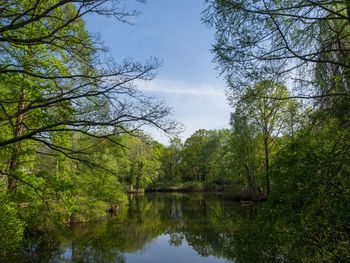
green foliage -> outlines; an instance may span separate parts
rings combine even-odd
[[[24,230],[26,225],[24,221],[20,218],[18,213],[16,207],[15,203],[11,201],[11,197],[7,196],[5,192],[0,192],[0,230],[1,234],[0,239],[0,261],[4,261],[9,257],[16,255],[16,254],[21,247],[23,239]]]
[[[274,190],[253,224],[244,226],[237,232],[237,242],[245,245],[236,250],[238,262],[246,262],[255,257],[260,259],[260,262],[346,262],[350,260],[348,252],[350,248],[349,236],[350,202],[349,163],[344,161],[349,154],[349,129],[337,120],[328,118],[327,122],[321,121],[310,127],[298,131],[293,140],[289,140],[281,150],[276,154],[272,168],[272,178],[274,182]]]
[[[160,154],[161,149],[158,144],[151,141],[146,142],[146,143],[135,137],[131,137],[128,142],[127,147],[129,148],[127,151],[127,157],[130,162],[129,174],[125,176],[128,183],[136,186],[136,188],[144,188],[157,180],[160,169],[161,164],[159,160]]]
[[[197,131],[182,144],[180,139],[176,138],[170,142],[169,146],[161,148],[159,161],[161,162],[160,173],[157,181],[162,185],[169,183],[181,186],[182,183],[191,182],[204,182],[210,184],[223,184],[230,180],[232,171],[230,165],[230,161],[232,157],[230,147],[230,141],[231,133],[228,129],[214,130],[206,130],[202,129]]]
[[[105,216],[108,208],[127,204],[127,197],[123,187],[127,183],[136,183],[138,187],[143,187],[157,179],[159,168],[159,145],[148,145],[134,136],[145,137],[139,130],[142,125],[149,124],[171,131],[177,124],[162,118],[169,114],[170,109],[161,102],[156,101],[137,90],[133,82],[137,80],[149,80],[153,78],[155,69],[158,65],[157,59],[152,59],[144,64],[134,62],[129,59],[117,64],[110,57],[104,61],[106,49],[98,38],[86,30],[82,16],[91,13],[114,17],[123,23],[127,17],[135,14],[122,7],[120,1],[60,1],[56,0],[44,1],[10,0],[0,3],[0,35],[1,40],[0,57],[0,173],[1,177],[0,190],[11,194],[11,200],[1,200],[1,214],[8,213],[1,225],[1,231],[6,229],[14,235],[4,245],[1,256],[10,252],[11,245],[15,251],[23,236],[23,230],[28,234],[63,229],[63,223],[88,220],[100,216]]]
[[[175,138],[171,140],[170,141],[170,145],[167,147],[160,149],[160,159],[159,159],[161,163],[161,173],[158,180],[162,182],[180,183],[182,180],[181,161],[182,163],[182,152],[183,146],[180,138]]]
[[[203,13],[203,21],[217,29],[216,40],[213,50],[218,66],[224,74],[230,89],[229,100],[235,111],[232,120],[234,144],[232,150],[237,160],[234,164],[238,174],[246,173],[246,183],[254,191],[260,191],[263,175],[266,180],[265,185],[269,194],[269,181],[271,181],[271,194],[254,224],[242,226],[236,233],[235,248],[236,262],[349,262],[350,237],[349,232],[349,188],[349,54],[349,22],[350,10],[348,1],[320,1],[316,2],[294,1],[249,1],[223,0],[225,1],[206,1],[208,7]],[[290,94],[283,85],[274,83],[277,80],[288,85],[293,98],[314,99],[302,108],[302,103],[286,98]]]
[[[237,262],[349,262],[350,238],[350,209],[349,156],[350,152],[349,111],[349,6],[347,2],[323,2],[306,4],[302,1],[207,1],[208,8],[204,13],[205,22],[215,25],[218,30],[214,47],[215,59],[227,79],[229,88],[228,99],[234,111],[231,120],[231,130],[198,130],[183,143],[175,137],[166,148],[138,131],[139,127],[147,123],[160,127],[164,125],[171,130],[174,124],[163,120],[170,110],[134,90],[132,80],[137,79],[151,80],[157,61],[144,66],[127,61],[118,67],[108,62],[105,71],[97,56],[101,48],[89,34],[80,15],[80,2],[39,1],[35,3],[24,0],[1,3],[0,26],[1,41],[0,56],[0,180],[0,259],[14,254],[25,241],[24,234],[49,230],[62,229],[62,222],[84,221],[106,214],[106,210],[128,204],[125,188],[133,186],[138,190],[151,186],[156,190],[183,191],[217,190],[218,185],[231,184],[230,188],[238,199],[252,199],[271,194],[255,222],[250,225],[235,226],[233,251]],[[291,76],[297,77],[297,67],[308,70],[301,74],[305,78],[295,83],[299,91],[306,87],[315,94],[313,107],[308,109],[296,100],[287,99],[290,93],[285,85]],[[90,11],[117,16],[121,21],[128,13],[114,13],[103,5],[104,1],[91,1]],[[205,257],[210,254],[196,242],[196,235],[206,229],[196,229],[187,236]],[[151,209],[140,202],[130,206],[142,207],[147,214]],[[173,244],[180,244],[181,240],[175,234],[172,238]],[[153,232],[146,232],[144,239],[153,238]],[[131,218],[131,223],[140,219]]]
[[[294,122],[296,117],[297,105],[293,100],[285,100],[288,95],[288,91],[285,85],[266,80],[257,83],[252,87],[248,87],[243,95],[237,101],[230,97],[229,99],[234,111],[231,117],[231,124],[233,129],[232,138],[232,151],[236,159],[233,164],[237,167],[237,177],[242,179],[242,174],[250,189],[252,195],[265,193],[267,196],[270,192],[270,169],[271,157],[279,145],[279,138],[284,132],[288,126],[287,117],[293,118]],[[295,127],[295,123],[291,123],[289,126]]]

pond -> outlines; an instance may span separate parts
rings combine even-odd
[[[71,238],[46,238],[41,240],[27,257],[30,262],[98,262],[157,263],[189,262],[193,263],[202,262],[218,263],[223,262],[235,262],[232,250],[233,243],[232,239],[235,229],[255,215],[255,208],[243,206],[239,203],[229,200],[222,195],[210,193],[206,194],[202,193],[152,193],[141,196],[130,196],[130,204],[119,211],[117,215],[100,221],[77,225],[71,229]]]

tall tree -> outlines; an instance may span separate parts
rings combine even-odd
[[[350,67],[349,58],[350,49],[348,40],[350,15],[348,1],[330,1],[326,0],[316,1],[303,0],[291,1],[265,0],[206,0],[207,8],[203,13],[203,21],[207,24],[216,28],[216,42],[213,48],[215,59],[222,72],[226,74],[228,80],[234,90],[238,90],[250,86],[256,81],[279,78],[294,79],[303,84],[303,88],[299,85],[294,95],[303,98],[320,98],[342,96],[348,96],[348,89],[339,90],[315,89],[309,84],[316,84],[319,80],[314,78],[315,68],[328,67],[327,74],[323,74],[323,81],[329,84],[335,81],[334,76],[342,78],[347,75]]]
[[[211,132],[203,129],[198,130],[187,139],[184,144],[183,153],[183,167],[186,172],[185,176],[187,180],[201,181],[205,181],[207,175],[209,171],[208,163],[210,156],[211,152],[206,151],[205,148],[208,143],[210,139]]]
[[[155,182],[158,178],[160,167],[159,154],[157,146],[157,143],[150,141],[146,143],[137,138],[129,138],[128,147],[128,158],[130,162],[130,167],[129,174],[127,177],[128,184],[129,183],[136,186],[136,188],[144,188],[151,183]]]
[[[177,125],[167,118],[170,111],[163,103],[138,91],[134,83],[138,80],[151,80],[154,76],[154,71],[160,64],[154,57],[144,64],[128,59],[118,64],[106,56],[106,50],[96,36],[86,32],[82,17],[88,14],[97,14],[114,17],[118,20],[124,22],[136,12],[130,12],[118,1],[110,0],[93,1],[89,0],[79,1],[44,1],[40,0],[32,1],[2,1],[0,17],[0,76],[2,87],[0,93],[0,125],[13,131],[0,138],[0,147],[11,147],[12,154],[7,169],[1,169],[1,173],[9,176],[9,191],[14,192],[16,185],[20,145],[25,141],[56,151],[72,159],[78,159],[78,155],[85,149],[66,147],[58,144],[53,138],[61,134],[78,133],[112,141],[111,136],[123,133],[131,133],[146,125],[154,126],[166,132],[172,132]],[[88,159],[84,158],[83,162],[88,163]]]
[[[242,98],[242,102],[246,104],[248,108],[249,115],[260,129],[263,140],[265,162],[266,184],[266,194],[270,194],[270,180],[269,176],[270,162],[270,155],[277,142],[278,136],[281,136],[285,123],[284,117],[287,110],[288,101],[284,100],[272,100],[268,97],[280,98],[281,99],[288,97],[288,90],[284,85],[270,81],[263,81],[258,83],[252,88],[248,88],[246,93]]]
[[[266,194],[270,194],[270,180],[269,176],[270,164],[270,156],[276,145],[278,139],[282,134],[285,127],[285,119],[290,101],[284,100],[288,95],[288,90],[284,85],[267,80],[259,82],[252,87],[249,87],[237,103],[233,102],[232,106],[236,107],[237,115],[243,115],[248,120],[244,121],[250,123],[258,128],[261,135],[264,155],[264,163],[266,180],[265,183]],[[280,99],[268,99],[272,97]],[[237,117],[236,120],[238,122]]]
[[[262,194],[262,183],[259,175],[262,173],[261,169],[260,153],[259,148],[261,144],[257,137],[259,131],[257,126],[247,116],[244,112],[237,108],[235,112],[231,116],[232,135],[231,136],[231,145],[232,159],[230,160],[232,169],[232,176],[235,183],[243,182],[247,182],[251,195]]]
[[[162,149],[161,158],[161,162],[163,173],[163,177],[160,178],[161,181],[170,182],[180,182],[181,178],[181,173],[180,169],[182,158],[182,153],[181,153],[183,146],[180,138],[174,138],[170,140],[170,144],[169,146]]]

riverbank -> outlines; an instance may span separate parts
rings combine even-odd
[[[267,200],[266,196],[253,194],[248,189],[238,185],[229,185],[231,184],[222,185],[210,182],[185,182],[180,184],[168,183],[159,183],[153,184],[145,188],[137,188],[132,185],[125,186],[124,190],[128,197],[124,203],[115,204],[108,202],[98,202],[90,203],[88,202],[81,206],[68,217],[63,214],[61,215],[64,219],[63,224],[82,223],[111,215],[116,215],[123,206],[127,206],[130,200],[132,200],[134,196],[142,195],[148,192],[155,192],[192,193],[198,192],[219,193],[225,196],[225,198],[235,201],[246,202],[258,202]]]
[[[224,185],[220,185],[212,183],[200,182],[184,182],[186,183],[177,184],[165,183],[161,183],[153,184],[145,189],[146,192],[189,192],[204,191],[223,192],[224,190]]]
[[[144,192],[201,192],[199,191],[208,192],[221,192],[230,199],[237,201],[264,201],[268,198],[266,196],[262,195],[253,194],[252,192],[245,188],[239,186],[233,185],[221,185],[213,183],[203,182],[187,182],[179,184],[160,183],[154,184],[146,188]]]

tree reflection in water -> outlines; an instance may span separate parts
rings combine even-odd
[[[199,261],[202,262],[207,257],[211,257],[211,262],[234,262],[234,252],[233,247],[235,243],[234,236],[235,231],[249,220],[255,213],[255,207],[243,207],[239,204],[225,198],[221,195],[198,193],[194,194],[170,193],[166,194],[148,194],[130,199],[130,205],[120,210],[117,216],[93,223],[77,225],[71,229],[71,238],[53,238],[37,243],[34,250],[33,249],[26,260],[38,262],[129,262],[128,257],[142,252],[142,257],[145,263],[150,253],[156,253],[154,247],[165,245],[159,243],[167,236],[167,246],[175,248],[170,250],[166,249],[167,253],[180,253],[185,245],[195,251]],[[170,263],[175,257],[171,254],[162,260]],[[161,235],[162,239],[156,239]]]

